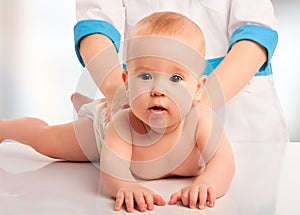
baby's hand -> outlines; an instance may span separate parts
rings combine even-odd
[[[215,202],[216,198],[216,191],[213,185],[207,184],[198,184],[194,183],[190,185],[177,192],[172,194],[170,198],[169,204],[172,205],[176,204],[178,201],[182,201],[182,204],[187,207],[194,208],[196,208],[197,203],[199,203],[199,209],[205,209],[207,204],[207,202],[209,207],[214,207]]]
[[[128,212],[134,212],[134,203],[136,203],[138,208],[140,212],[144,212],[147,210],[153,210],[154,208],[154,204],[160,206],[166,205],[165,204],[165,202],[161,196],[157,194],[146,188],[139,185],[135,185],[135,186],[124,188],[119,189],[116,195],[115,211],[119,211],[122,207],[124,203]]]

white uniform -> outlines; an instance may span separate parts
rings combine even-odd
[[[226,106],[226,128],[229,138],[233,141],[237,142],[244,141],[248,142],[253,141],[257,142],[270,141],[288,141],[288,134],[278,99],[276,94],[272,77],[272,70],[270,61],[276,46],[278,37],[276,30],[274,13],[272,3],[268,0],[254,0],[250,2],[246,0],[225,0],[221,1],[215,0],[174,0],[170,1],[162,0],[155,0],[151,1],[145,0],[77,0],[77,18],[78,22],[74,28],[76,52],[81,63],[84,65],[78,50],[78,45],[81,39],[90,34],[98,33],[103,34],[110,38],[114,42],[118,42],[123,38],[127,38],[132,27],[142,18],[154,12],[163,11],[172,11],[180,13],[188,17],[198,24],[202,30],[207,44],[206,58],[208,64],[214,69],[219,64],[235,42],[246,39],[255,41],[267,49],[268,56],[268,60],[261,68],[243,90],[228,102]],[[212,71],[208,70],[204,72],[207,76]],[[120,48],[116,45],[116,49]]]

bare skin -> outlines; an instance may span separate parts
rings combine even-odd
[[[198,205],[199,209],[205,209],[206,206],[213,207],[216,199],[224,195],[228,188],[234,172],[234,161],[229,143],[225,136],[222,140],[218,150],[214,156],[207,165],[204,172],[199,166],[199,160],[205,144],[204,137],[199,138],[192,151],[178,168],[159,178],[174,176],[184,176],[197,177],[192,184],[174,193],[170,197],[169,202],[170,206],[180,201],[187,207],[194,208]],[[134,212],[134,202],[138,207],[141,212],[154,209],[154,205],[164,205],[165,203],[161,196],[148,190],[144,187],[140,185],[135,181],[128,182],[107,174],[101,170],[101,175],[106,192],[116,198],[115,210],[120,210],[125,203],[128,212]],[[179,129],[172,131],[171,135],[166,135],[159,141],[153,145],[148,147],[141,147],[134,144],[129,144],[125,142],[117,141],[114,137],[112,142],[108,139],[106,142],[112,151],[125,159],[139,160],[145,161],[154,159],[168,153],[177,141],[176,140],[180,133]],[[165,165],[164,162],[169,162],[166,160],[162,160],[160,165]],[[228,167],[225,171],[223,167],[224,163]],[[110,138],[113,134],[108,133]],[[114,132],[109,129],[108,132]],[[133,172],[136,170],[130,168]],[[165,143],[172,143],[166,145]],[[201,132],[206,132],[202,130]]]
[[[49,126],[41,120],[30,118],[16,119],[18,120],[0,121],[0,125],[1,139],[13,139],[30,146],[39,152],[50,157],[58,158],[73,161],[88,161],[90,160],[82,150],[74,130],[74,124],[85,128],[91,124],[89,119],[81,121],[57,126]],[[226,183],[218,181],[214,181],[213,178],[224,178],[225,175],[232,175],[235,169],[226,169],[225,173],[223,167],[225,158],[228,163],[227,166],[232,166],[233,158],[228,147],[228,142],[225,138],[224,141],[214,158],[207,165],[205,174],[200,174],[201,170],[198,164],[201,150],[203,150],[203,145],[199,144],[195,144],[191,154],[185,159],[181,165],[161,178],[172,176],[196,176],[194,183],[172,194],[168,204],[175,204],[180,200],[186,207],[195,208],[198,201],[200,209],[205,209],[207,200],[209,207],[213,207],[215,203],[215,199],[224,195],[232,177],[227,177],[228,181]],[[101,175],[106,191],[116,198],[115,210],[120,210],[125,203],[128,212],[134,212],[134,203],[136,202],[140,211],[153,210],[155,205],[162,206],[166,204],[165,200],[158,194],[140,185],[136,182],[123,181],[101,172]],[[154,145],[147,147],[141,147],[133,145],[129,149],[127,143],[122,147],[118,141],[118,152],[127,157],[127,151],[130,155],[132,160],[145,160],[159,156],[168,152],[172,148],[174,144],[165,145],[164,142],[174,142],[180,133],[173,130],[171,135],[167,135]],[[218,172],[222,177],[212,176]],[[76,101],[87,101],[84,99],[76,99]],[[13,130],[23,131],[16,134]],[[92,155],[95,159],[97,159],[97,155]],[[83,98],[80,94],[75,96]],[[199,140],[200,144],[205,140]],[[108,132],[107,136],[112,136]],[[146,157],[140,155],[147,155]]]
[[[89,103],[93,101],[92,99],[83,95],[79,93],[73,93],[71,96],[71,100],[73,104],[74,109],[75,107],[76,112],[78,112],[80,108],[83,104]]]
[[[41,120],[30,118],[23,118],[18,120],[0,121],[0,133],[6,135],[1,140],[9,138],[30,146],[39,152],[50,157],[58,158],[73,161],[90,161],[81,149],[74,131],[73,123],[56,126],[49,126]],[[181,200],[185,206],[195,208],[199,200],[199,209],[205,209],[207,200],[209,201],[208,207],[213,207],[215,203],[215,199],[223,195],[226,190],[218,189],[219,192],[216,193],[215,185],[212,185],[211,177],[201,174],[201,170],[198,164],[200,156],[199,149],[199,145],[195,144],[191,154],[183,161],[183,163],[174,170],[161,178],[173,176],[198,176],[194,183],[173,194],[170,198],[169,204],[175,204]],[[153,192],[147,188],[140,185],[136,182],[127,182],[121,181],[102,172],[101,173],[105,184],[107,181],[117,183],[120,188],[116,190],[114,195],[116,199],[115,210],[120,210],[125,203],[128,212],[134,211],[134,202],[136,202],[140,211],[153,210],[155,205],[161,206],[165,205],[165,201],[160,195]],[[165,145],[164,142],[177,142],[168,140],[169,138],[176,140],[178,132],[173,131],[171,135],[167,135],[154,145],[147,147],[134,146],[130,151],[132,152],[132,159],[136,160],[154,158],[166,153],[172,148],[174,144]],[[85,120],[79,123],[86,127],[90,123]],[[123,155],[127,152],[119,145],[117,150],[121,150]],[[207,165],[206,169],[209,170],[210,163],[214,162],[218,158],[218,154],[214,160]],[[16,134],[14,128],[23,131]],[[187,194],[194,191],[193,197]],[[220,170],[220,174],[227,175]],[[227,158],[231,153],[226,153]],[[223,162],[222,156],[220,154],[220,159]],[[146,154],[147,157],[141,156]]]
[[[34,118],[27,117],[11,120],[0,120],[0,143],[6,139],[11,139],[26,145],[30,146],[38,152],[49,157],[62,159],[71,161],[86,162],[99,159],[96,143],[94,135],[93,124],[91,120],[87,118],[77,120],[77,121],[59,125],[50,126],[42,120]],[[80,94],[75,94],[71,97],[75,108],[80,106],[90,99]]]
[[[1,135],[0,133],[0,145],[1,143],[4,139]],[[4,121],[2,120],[0,120],[0,125],[1,127],[1,123]]]
[[[223,105],[241,91],[259,69],[267,60],[267,53],[265,48],[255,42],[247,40],[241,40],[235,44],[223,60],[214,71],[208,78],[206,85],[208,86],[207,89],[211,88],[212,89],[216,86],[220,85],[223,91],[224,99],[221,103],[215,106],[218,107]],[[209,96],[205,93],[201,100],[208,105],[209,103]],[[217,79],[211,77],[215,75]],[[211,96],[213,93],[208,92]]]
[[[101,176],[105,191],[110,195],[116,198],[115,210],[120,210],[125,203],[128,212],[133,212],[135,202],[139,211],[143,212],[147,210],[151,210],[155,205],[162,205],[165,203],[163,199],[155,193],[149,191],[133,179],[132,172],[143,178],[143,175],[138,175],[139,169],[134,169],[136,167],[126,161],[135,161],[150,162],[158,158],[165,157],[177,143],[181,134],[182,121],[178,117],[176,109],[169,96],[161,91],[154,88],[152,90],[137,97],[131,106],[129,113],[130,124],[135,132],[143,135],[149,131],[150,127],[147,121],[152,114],[164,115],[168,126],[159,140],[153,144],[146,146],[140,146],[138,142],[134,142],[134,137],[128,142],[124,138],[120,138],[120,135],[112,123],[109,124],[105,141],[105,148],[108,150],[102,151],[101,158]],[[195,119],[198,124],[197,142],[190,142],[184,141],[186,146],[191,145],[193,146],[190,154],[176,155],[179,157],[185,157],[181,164],[174,169],[167,170],[166,174],[150,179],[155,179],[173,176],[192,176],[196,178],[192,184],[172,194],[168,203],[172,205],[180,201],[187,207],[194,208],[198,205],[199,209],[205,209],[208,201],[208,207],[213,207],[216,199],[224,195],[229,186],[235,170],[234,159],[229,142],[225,134],[219,140],[219,144],[213,157],[207,162],[204,172],[199,165],[199,161],[202,153],[206,145],[209,144],[208,139],[210,135],[213,135],[212,128],[212,113],[210,107],[199,103],[201,97],[198,97],[202,84],[197,81],[195,77],[188,75],[186,71],[179,71],[175,64],[169,61],[150,57],[146,59],[140,59],[127,66],[134,68],[123,78],[137,77],[135,76],[148,78],[151,74],[139,68],[147,68],[147,71],[163,71],[169,75],[185,77],[182,82],[193,96],[195,105],[199,119]],[[110,163],[123,169],[117,169],[115,173],[124,172],[123,176],[107,172],[110,168]],[[160,160],[159,166],[168,166],[168,158]],[[159,104],[163,109],[151,108],[152,104]],[[113,159],[115,154],[120,159]],[[228,167],[225,171],[224,166]],[[123,170],[127,167],[127,171]],[[127,178],[127,180],[120,179]]]
[[[142,147],[134,140],[128,142],[121,138],[111,122],[109,124],[101,154],[101,176],[105,191],[116,199],[115,210],[120,210],[124,204],[128,212],[133,212],[135,202],[139,211],[153,210],[155,204],[161,206],[166,204],[165,200],[158,194],[139,184],[134,178],[132,172],[138,172],[138,168],[131,168],[131,161],[150,161],[160,157],[164,158],[175,145],[182,134],[180,129],[183,123],[177,108],[177,103],[168,94],[158,89],[152,88],[136,98],[130,105],[130,124],[124,125],[122,129],[129,129],[131,125],[135,125],[134,129],[138,133],[143,134],[149,131],[150,125],[149,120],[151,115],[162,116],[166,119],[166,129],[159,140],[150,146]],[[235,170],[234,160],[228,139],[224,133],[220,139],[213,157],[206,161],[206,166],[204,170],[199,166],[199,159],[206,145],[211,143],[207,141],[212,132],[213,121],[210,106],[198,103],[202,99],[199,95],[203,83],[187,71],[166,60],[155,62],[151,59],[142,63],[137,60],[132,68],[137,69],[122,76],[120,67],[116,68],[114,72],[110,73],[99,87],[105,96],[108,107],[116,91],[126,79],[135,77],[142,78],[149,76],[141,68],[148,62],[147,68],[169,77],[166,84],[172,86],[176,85],[184,86],[193,100],[199,118],[195,118],[199,129],[195,139],[186,142],[192,146],[191,153],[186,156],[182,163],[174,169],[166,169],[165,174],[157,176],[153,174],[152,179],[178,175],[183,176],[195,176],[193,183],[172,194],[168,203],[172,205],[180,201],[187,207],[194,208],[199,204],[199,209],[204,209],[208,201],[208,207],[213,207],[217,198],[224,195],[229,186]],[[41,120],[32,118],[20,118],[22,119],[0,121],[0,141],[7,139],[12,139],[32,147],[37,151],[48,156],[73,161],[87,161],[99,159],[93,128],[93,122],[86,117],[73,122],[55,126],[50,126]],[[261,48],[254,46],[250,47],[251,53],[257,57],[255,61],[249,59],[239,53],[243,49],[247,49],[247,43],[237,42],[227,56],[234,56],[223,63],[222,71],[227,69],[233,73],[227,75],[243,79],[240,85],[234,86],[223,80],[221,75],[219,76],[226,95],[226,100],[238,92],[250,77],[250,73],[254,74],[259,66],[266,59],[261,59]],[[104,35],[91,35],[81,40],[80,51],[85,63],[89,62],[95,54],[113,44]],[[71,98],[74,104],[77,111],[88,99],[75,93]],[[246,76],[235,76],[235,73],[244,74],[241,72],[247,66]],[[240,63],[232,63],[235,68],[230,67],[232,61],[240,62],[238,56],[243,56]],[[169,163],[167,159],[161,159],[160,163],[165,165]],[[183,41],[190,41],[183,37],[177,37]],[[185,103],[186,96],[177,99],[183,98]]]
[[[243,89],[243,88],[250,80],[253,76],[266,61],[267,59],[267,54],[266,49],[254,41],[246,40],[242,40],[234,44],[232,48],[221,63],[214,71],[214,73],[218,79],[218,83],[215,83],[215,80],[209,77],[207,83],[213,86],[215,84],[221,84],[224,95],[224,102],[228,101]],[[95,34],[84,38],[80,44],[80,52],[82,55],[84,61],[87,65],[94,56],[106,47],[113,45],[110,39],[109,39],[103,35]],[[119,78],[122,72],[120,67],[116,72],[112,73],[103,83],[100,88],[103,93],[109,97],[121,86],[123,82]],[[202,101],[209,105],[208,96],[204,94]],[[224,104],[223,103],[218,105],[220,106]]]
[[[86,65],[88,65],[93,58],[94,57],[99,53],[109,47],[113,46],[113,44],[111,40],[105,36],[101,34],[93,34],[83,38],[80,43],[80,53]],[[113,97],[117,91],[123,83],[121,76],[121,75],[123,71],[121,67],[122,66],[120,66],[110,73],[109,74],[102,83],[96,83],[99,88],[107,100],[107,103],[110,104],[113,98]],[[96,73],[91,77],[97,76],[101,76],[101,74],[97,74],[97,71],[89,71],[92,73]],[[115,56],[111,56],[117,59],[117,52],[115,52]]]

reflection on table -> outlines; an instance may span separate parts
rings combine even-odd
[[[91,163],[71,163],[47,158],[37,153],[29,147],[15,143],[5,143],[0,145],[0,202],[1,214],[100,214],[127,214],[125,210],[118,212],[113,211],[114,200],[103,194],[98,169]],[[294,143],[234,143],[233,148],[236,159],[237,171],[229,191],[225,196],[217,200],[216,206],[212,209],[208,208],[203,211],[196,209],[190,209],[178,204],[174,206],[156,207],[153,211],[146,214],[192,214],[250,215],[259,214],[263,215],[274,214],[295,214],[297,210],[296,205],[300,195],[299,189],[300,185],[300,174],[293,170],[296,162],[300,163],[296,152],[300,153],[300,144]],[[171,194],[191,182],[193,178],[172,178],[163,180],[145,181],[141,183],[159,193],[168,201]]]

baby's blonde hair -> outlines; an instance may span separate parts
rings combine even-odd
[[[205,40],[203,34],[199,26],[190,19],[183,15],[178,13],[172,12],[156,12],[144,18],[138,22],[132,30],[130,34],[129,38],[140,36],[156,35],[165,36],[170,36],[188,44],[190,46],[199,51],[202,56],[206,55],[205,54],[205,47],[206,49]]]

